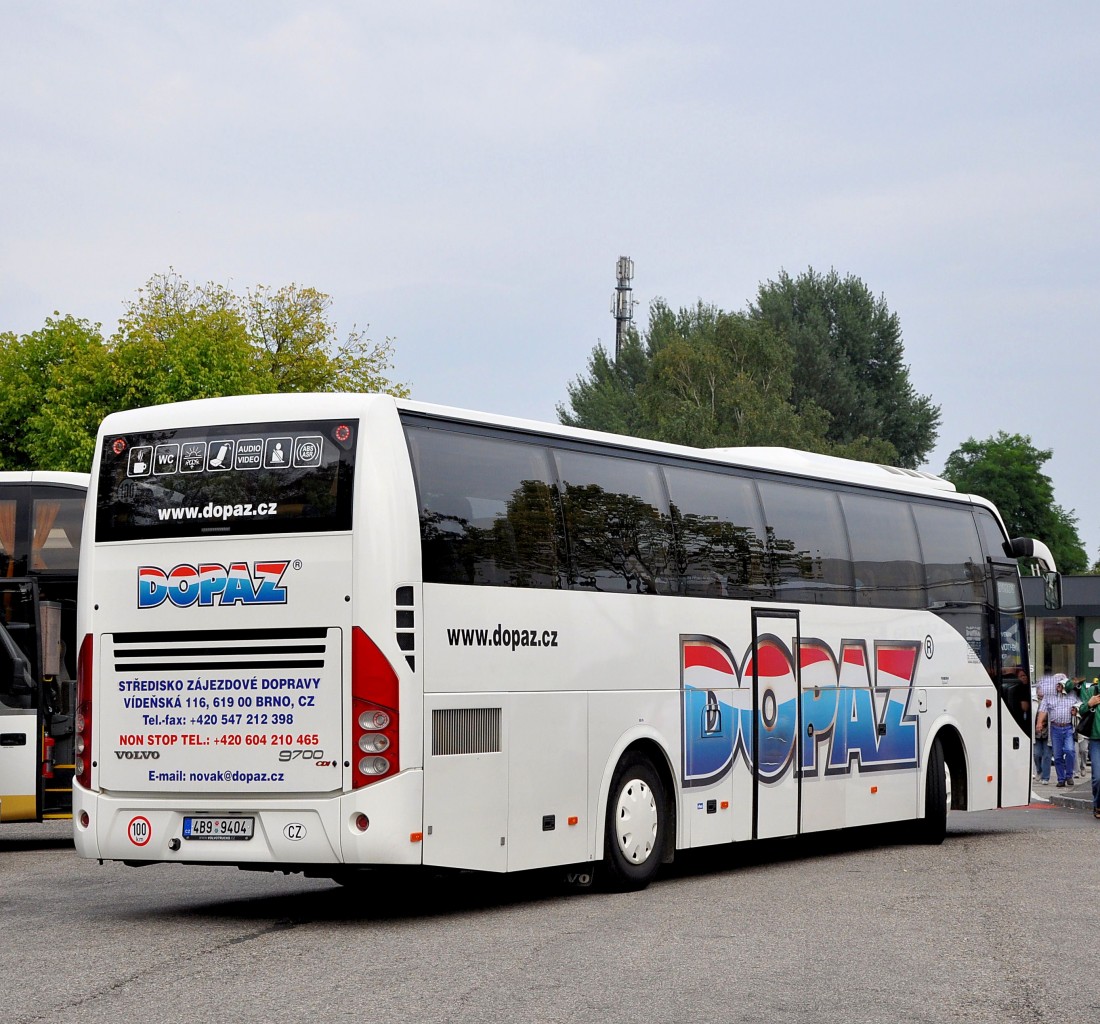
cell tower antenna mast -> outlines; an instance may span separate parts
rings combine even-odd
[[[615,359],[617,365],[626,335],[627,327],[633,320],[633,309],[635,302],[632,297],[632,289],[631,282],[634,275],[634,264],[632,259],[624,256],[618,259],[616,268],[617,284],[611,303],[611,312],[616,322],[615,345]]]

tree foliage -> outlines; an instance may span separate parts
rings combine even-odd
[[[616,365],[601,345],[594,348],[586,373],[568,385],[569,405],[558,405],[559,419],[565,424],[704,447],[779,445],[879,461],[894,461],[894,448],[878,438],[862,437],[833,441],[827,435],[829,413],[809,399],[798,409],[792,404],[794,354],[788,339],[761,319],[742,313],[730,313],[704,303],[674,311],[660,298],[651,304],[645,335],[630,332]]]
[[[392,342],[375,344],[355,327],[341,340],[330,316],[331,298],[316,289],[291,285],[276,289],[262,286],[241,296],[218,284],[193,285],[172,271],[152,277],[127,305],[114,335],[105,340],[99,326],[71,316],[53,315],[40,330],[24,335],[0,334],[0,469],[86,470],[90,467],[98,423],[111,411],[205,397],[297,391],[379,391],[406,397],[407,388],[386,379],[392,357]]]
[[[781,271],[778,279],[761,285],[749,313],[754,320],[767,325],[787,341],[793,354],[791,404],[800,413],[815,407],[830,413],[825,435],[830,443],[844,445],[866,438],[887,441],[896,451],[895,465],[917,469],[935,445],[941,413],[928,397],[915,394],[903,356],[900,322],[882,297],[876,298],[859,278],[852,275],[841,278],[834,269],[823,275],[810,268],[795,278]]]
[[[1055,503],[1052,481],[1041,468],[1052,457],[1052,450],[1036,449],[1029,436],[1002,432],[983,441],[970,438],[948,456],[942,475],[962,491],[981,495],[994,503],[1002,514],[1011,536],[1026,536],[1042,540],[1051,550],[1060,571],[1068,573],[1081,573],[1088,567],[1088,559],[1078,533],[1076,515]]]

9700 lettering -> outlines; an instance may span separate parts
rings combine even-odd
[[[323,749],[311,749],[294,748],[279,750],[278,755],[279,762],[286,762],[299,759],[307,761],[323,761],[325,755]]]

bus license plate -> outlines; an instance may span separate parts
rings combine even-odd
[[[254,818],[242,816],[207,816],[185,816],[183,820],[183,840],[250,840],[254,833]]]

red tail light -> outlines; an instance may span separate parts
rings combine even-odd
[[[352,634],[352,748],[350,754],[353,766],[353,788],[359,788],[380,779],[396,774],[399,770],[399,681],[396,673],[383,654],[361,628],[354,626]]]
[[[86,634],[79,649],[77,663],[77,689],[75,726],[76,732],[75,745],[74,777],[77,783],[86,790],[90,790],[92,737],[93,647],[92,634]]]

